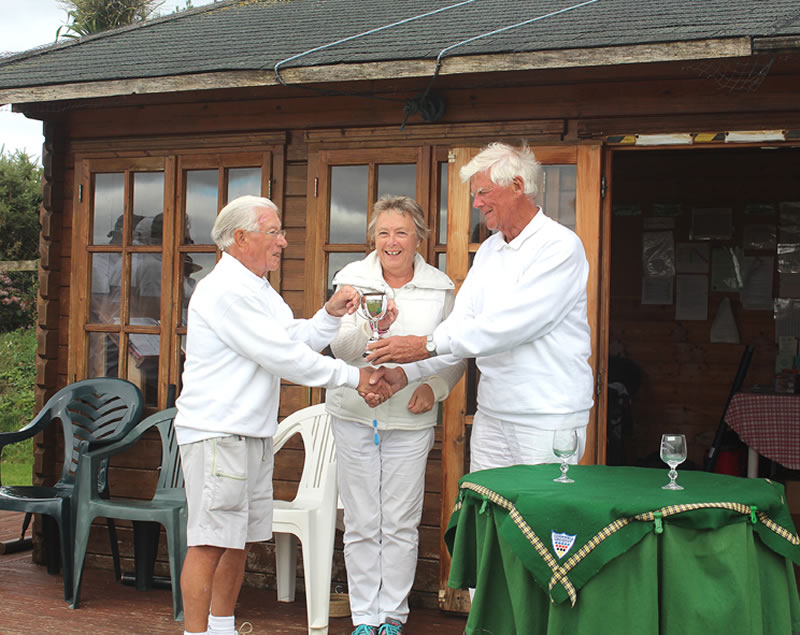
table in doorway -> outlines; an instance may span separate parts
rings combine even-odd
[[[559,472],[557,465],[523,465],[468,474],[459,481],[459,497],[444,537],[452,555],[449,585],[455,588],[476,588],[465,632],[469,635],[606,635],[610,633],[658,633],[662,635],[708,635],[712,633],[786,635],[800,630],[800,607],[792,562],[800,563],[800,543],[786,504],[782,484],[763,479],[747,479],[703,472],[679,471],[678,483],[686,488],[680,492],[661,489],[668,480],[666,469],[573,465],[569,471],[576,483],[564,485],[552,481]]]
[[[748,476],[753,477],[757,476],[759,454],[787,468],[794,470],[800,469],[800,395],[786,394],[741,392],[735,394],[732,398],[725,415],[725,421],[748,447]]]

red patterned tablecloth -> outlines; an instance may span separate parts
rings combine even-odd
[[[800,395],[790,395],[747,393],[737,393],[733,397],[725,416],[726,423],[736,432],[744,443],[760,454],[792,470],[800,469]]]

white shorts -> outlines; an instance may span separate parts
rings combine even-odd
[[[188,509],[187,546],[213,546],[235,549],[244,549],[246,543],[264,541],[272,538],[273,486],[273,459],[272,438],[252,438],[236,436],[223,436],[180,446]]]

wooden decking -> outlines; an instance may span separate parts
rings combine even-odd
[[[30,550],[21,553],[0,555],[0,635],[35,634],[81,635],[86,634],[183,634],[183,624],[173,620],[171,592],[163,588],[139,593],[132,587],[115,583],[112,571],[87,568],[82,588],[80,609],[72,610],[64,601],[61,575],[49,575],[45,567],[32,563]],[[280,635],[307,633],[305,607],[301,595],[295,603],[277,603],[275,591],[243,588],[237,610],[237,624],[248,620],[253,626],[253,635]],[[413,609],[405,630],[408,635],[458,635],[464,632],[466,618],[428,609]],[[0,542],[18,537],[23,514],[0,512]],[[348,618],[330,618],[329,635],[349,635],[353,628]]]

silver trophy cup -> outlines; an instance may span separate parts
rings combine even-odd
[[[359,315],[366,319],[370,325],[372,332],[367,344],[380,340],[380,335],[378,332],[378,322],[385,316],[388,306],[388,298],[386,293],[382,292],[362,292],[357,311]],[[369,351],[365,351],[363,356],[368,355]]]

